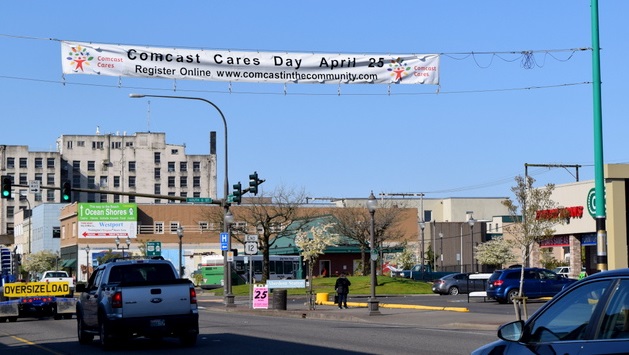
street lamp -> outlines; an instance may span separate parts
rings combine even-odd
[[[89,281],[90,275],[89,266],[89,255],[90,249],[89,245],[86,245],[85,249],[86,255],[86,272],[87,278],[86,276],[86,281]]]
[[[224,152],[225,156],[224,169],[224,200],[223,202],[224,212],[225,217],[229,211],[229,204],[227,201],[229,193],[228,172],[228,134],[226,118],[218,106],[212,102],[204,98],[183,96],[157,95],[130,93],[129,98],[142,98],[147,97],[176,99],[193,100],[202,101],[211,105],[218,111],[222,119],[224,127]],[[227,262],[227,252],[224,255],[224,259],[225,299],[225,304],[227,307],[234,306],[234,295],[232,294],[231,275],[231,264]],[[231,250],[231,238],[227,237],[227,251]],[[228,232],[227,223],[224,227],[224,232]]]
[[[424,246],[424,241],[425,243],[424,236],[425,223],[423,220],[419,223],[420,229],[421,242],[420,249],[420,260],[421,260],[420,264],[421,276],[423,280],[424,274],[425,262],[425,258],[424,253],[425,255]]]
[[[177,234],[179,238],[179,268],[180,278],[183,278],[183,273],[184,271],[182,261],[182,239],[184,235],[183,232],[183,227],[181,226],[180,225],[177,229]]]
[[[476,268],[475,269],[475,272],[478,272],[478,265],[475,261],[474,244],[473,231],[473,227],[475,223],[475,219],[473,217],[469,217],[471,218],[468,221],[469,227],[470,225],[471,240],[472,260],[472,267]]]
[[[376,262],[378,258],[378,254],[375,245],[375,213],[377,206],[377,201],[372,191],[367,200],[367,207],[371,217],[370,232],[370,276],[371,281],[370,290],[370,297],[368,301],[369,307],[369,315],[379,315],[379,303],[376,297],[376,285],[377,281],[376,274]]]
[[[127,237],[125,242],[127,246],[126,249],[123,245],[122,247],[120,241],[119,237],[116,237],[115,243],[118,250],[122,250],[122,258],[125,258],[125,250],[127,250],[130,248],[131,240]]]
[[[439,232],[440,244],[440,270],[443,271],[443,258],[444,260],[443,251],[443,233],[441,232]]]

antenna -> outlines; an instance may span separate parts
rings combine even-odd
[[[149,99],[147,102],[147,130],[150,134],[150,122],[151,108],[150,106],[151,102]]]

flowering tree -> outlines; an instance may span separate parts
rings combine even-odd
[[[479,263],[487,265],[492,265],[501,266],[506,263],[514,261],[516,257],[512,250],[513,246],[512,241],[500,237],[498,237],[479,245],[475,249],[475,254]]]
[[[308,262],[308,271],[309,289],[310,297],[312,297],[312,288],[313,270],[314,264],[320,255],[324,253],[325,249],[329,246],[335,246],[338,242],[339,238],[337,234],[330,233],[330,229],[334,226],[330,223],[322,226],[314,226],[308,231],[300,231],[295,238],[295,244],[301,251],[300,255]],[[310,304],[312,307],[312,302]]]

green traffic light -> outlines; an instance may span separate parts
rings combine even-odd
[[[8,192],[10,191],[5,190],[3,191],[2,192],[3,197],[8,197],[10,193]]]

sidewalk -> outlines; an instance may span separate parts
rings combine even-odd
[[[502,315],[468,311],[467,307],[440,307],[420,305],[381,303],[379,307],[380,315],[369,315],[367,303],[359,302],[348,302],[348,309],[340,309],[333,302],[321,302],[317,304],[315,310],[309,310],[306,296],[288,296],[286,310],[272,309],[252,309],[247,297],[236,297],[234,307],[225,307],[223,297],[205,293],[201,293],[197,296],[199,307],[211,311],[235,312],[256,315],[312,319],[376,323],[394,325],[421,326],[439,329],[470,329],[490,331],[494,331],[502,324],[515,320],[514,315]],[[269,307],[273,306],[270,301]]]

